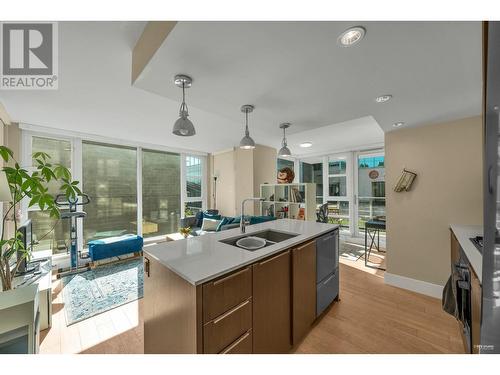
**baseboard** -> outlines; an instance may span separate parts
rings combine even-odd
[[[384,281],[386,284],[401,288],[416,292],[422,294],[436,298],[441,299],[442,297],[443,286],[423,281],[402,276],[385,272]]]

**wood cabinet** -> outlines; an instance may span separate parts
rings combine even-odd
[[[144,298],[143,303],[144,329],[144,353],[210,353],[233,354],[260,353],[286,353],[308,333],[316,317],[316,241],[312,240],[292,248],[286,249],[200,285],[194,285],[163,265],[145,250],[144,261]]]
[[[184,353],[199,353],[201,346],[196,338],[200,335],[201,311],[197,306],[197,301],[201,295],[201,287],[192,285],[151,257],[144,256],[144,295],[143,299],[144,325],[144,347],[145,353],[167,353],[171,354]]]
[[[252,339],[252,329],[243,335],[233,343],[222,351],[220,354],[247,354],[252,353],[253,348],[252,347],[253,340]]]
[[[204,323],[215,318],[246,300],[252,296],[252,270],[250,266],[229,275],[207,283],[203,285],[203,307]]]
[[[316,317],[316,244],[314,240],[292,250],[292,337],[293,345],[298,344],[302,338],[306,335],[310,328]]]
[[[290,276],[291,270],[290,249],[277,255],[257,263],[253,265],[253,300],[254,304],[253,317],[253,353],[287,353],[291,347],[291,280]]]
[[[472,322],[471,327],[471,345],[473,354],[479,354],[481,319],[482,293],[482,288],[479,280],[477,276],[473,270],[470,270],[471,274],[471,318]]]
[[[252,302],[250,298],[239,305],[204,325],[203,334],[203,352],[209,354],[216,354],[220,352],[237,341],[246,333],[252,329]]]

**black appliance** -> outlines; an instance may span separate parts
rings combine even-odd
[[[482,255],[482,253],[484,245],[484,240],[483,236],[477,236],[473,238],[470,238],[470,240],[478,250]]]
[[[316,241],[317,280],[317,304],[316,315],[319,316],[335,299],[338,295],[339,291],[339,230],[337,229],[320,237]]]
[[[22,274],[36,270],[34,268],[28,269],[28,259],[26,256],[26,252],[31,253],[32,251],[32,245],[33,241],[32,232],[32,220],[27,220],[22,226],[18,228],[18,232],[20,232],[22,236],[23,245],[25,250],[23,251],[17,251],[16,257],[18,262],[23,259],[18,269],[18,274]]]
[[[472,321],[471,288],[471,277],[468,263],[465,256],[461,253],[460,259],[454,266],[454,273],[453,282],[455,283],[456,293],[455,295],[458,315],[457,318],[461,324],[466,343],[468,353],[472,353],[472,340],[471,331]]]

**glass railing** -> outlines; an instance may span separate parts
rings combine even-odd
[[[385,204],[385,198],[379,197],[374,198],[370,197],[360,197],[358,201],[358,228],[364,232],[365,224],[367,221],[379,218],[384,220],[386,215]]]

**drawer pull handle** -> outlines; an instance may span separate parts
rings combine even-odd
[[[283,253],[281,253],[273,257],[263,261],[257,264],[259,265],[263,265],[272,261],[286,254],[287,253],[286,251]]]
[[[314,242],[312,241],[307,243],[306,243],[296,248],[296,250],[301,250],[309,246]]]
[[[251,301],[249,300],[244,301],[244,302],[230,310],[213,320],[213,324],[216,324],[227,317],[233,313],[246,305]]]
[[[336,275],[333,275],[331,276],[326,280],[323,282],[323,285],[325,285],[331,281],[334,277]]]
[[[226,354],[236,347],[238,345],[247,338],[250,334],[250,332],[248,331],[238,339],[225,349],[220,353],[222,354]]]
[[[229,280],[246,272],[248,272],[248,268],[246,268],[231,275],[227,277],[221,279],[214,282],[213,283],[214,286]]]

